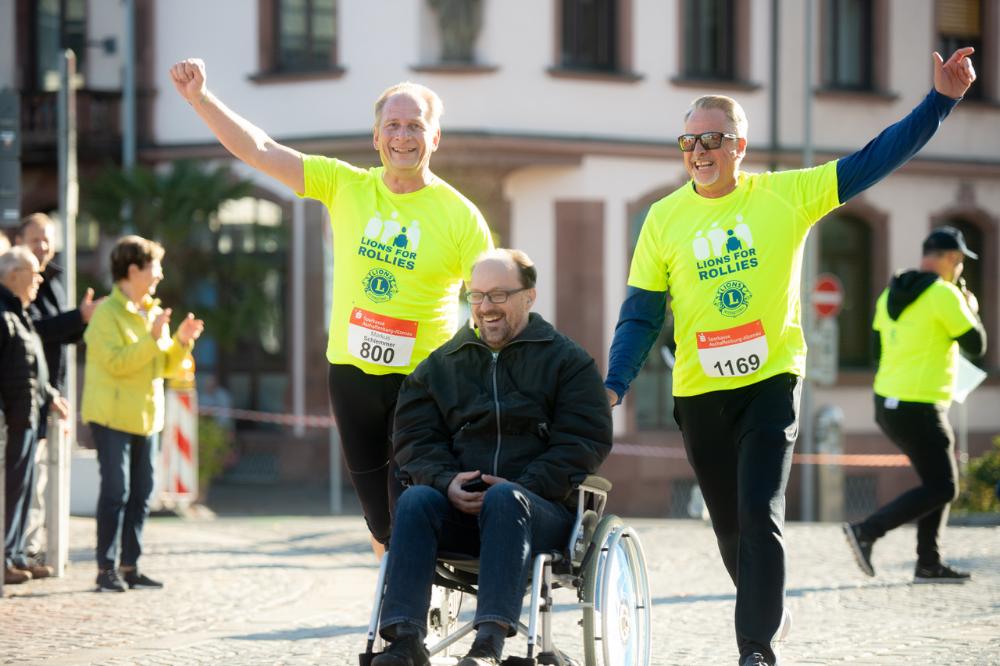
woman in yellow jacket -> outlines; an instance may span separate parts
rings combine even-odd
[[[169,331],[170,308],[163,310],[152,296],[163,277],[161,262],[165,250],[158,243],[136,236],[126,236],[117,242],[111,253],[111,270],[115,285],[111,294],[95,309],[84,336],[87,347],[81,418],[90,425],[97,449],[101,481],[97,510],[97,591],[124,592],[129,588],[161,588],[162,584],[139,572],[137,564],[141,551],[141,535],[153,486],[153,456],[164,419],[163,378],[178,373],[183,359],[203,330],[203,322],[189,313],[171,338]],[[119,571],[115,567],[121,545]]]

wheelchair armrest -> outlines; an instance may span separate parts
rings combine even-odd
[[[576,476],[570,479],[574,489],[581,488],[587,491],[595,491],[607,493],[611,491],[613,484],[608,480],[602,477],[595,475],[586,475],[584,476]]]

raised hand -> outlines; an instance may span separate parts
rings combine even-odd
[[[205,63],[200,59],[187,59],[173,65],[170,70],[170,76],[179,94],[191,104],[197,101],[207,92]]]
[[[185,345],[198,339],[204,330],[204,320],[196,319],[192,313],[188,313],[185,319],[182,321],[177,330],[177,337],[178,341]]]
[[[934,87],[940,93],[954,99],[962,98],[968,89],[977,78],[970,56],[975,52],[973,47],[964,47],[956,50],[946,63],[938,52],[933,52],[934,68]]]
[[[94,290],[88,287],[79,305],[79,309],[82,319],[85,324],[88,323],[94,311],[99,304],[104,301],[105,297],[95,300],[94,299]]]
[[[160,313],[153,321],[150,331],[152,336],[156,341],[163,337],[164,333],[169,334],[169,321],[172,311],[169,307]]]

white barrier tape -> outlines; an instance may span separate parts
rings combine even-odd
[[[793,464],[808,465],[838,465],[850,467],[910,467],[910,460],[903,454],[831,454],[827,453],[813,454],[795,453],[793,457]],[[614,443],[611,454],[643,457],[686,460],[686,453],[683,448],[677,447],[642,445],[623,443]]]
[[[257,422],[275,423],[292,426],[300,424],[312,428],[326,428],[335,427],[336,423],[333,417],[308,415],[304,416],[219,407],[199,406],[199,414]],[[793,457],[793,464],[808,465],[838,465],[850,467],[907,467],[911,464],[905,455],[897,454],[807,454],[795,453]],[[619,455],[668,459],[686,460],[686,452],[681,447],[676,447],[614,443],[612,451],[612,455]]]
[[[280,424],[289,426],[300,425],[311,428],[329,428],[337,426],[333,416],[319,416],[311,415],[297,416],[293,414],[286,414],[240,409],[209,406],[200,405],[198,410],[200,414],[237,420]]]

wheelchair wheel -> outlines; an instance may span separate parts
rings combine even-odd
[[[607,515],[599,523],[582,571],[581,600],[584,604],[583,613],[584,652],[585,666],[648,666],[651,652],[650,616],[651,602],[644,555],[637,535],[633,529],[625,526],[617,516]]]

